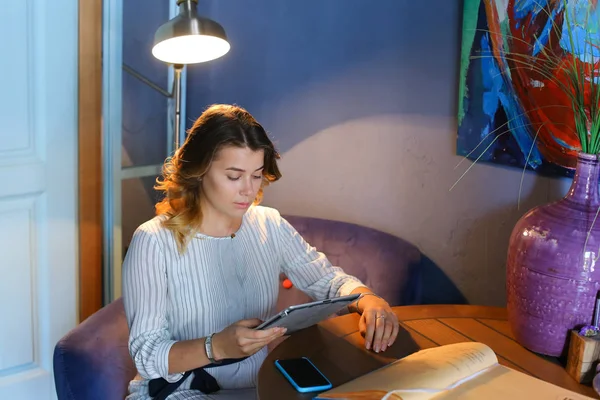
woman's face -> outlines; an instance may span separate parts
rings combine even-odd
[[[242,148],[232,146],[228,146],[219,151],[202,180],[203,200],[203,207],[210,207],[212,210],[231,218],[240,218],[247,210],[254,201],[261,186],[263,178],[264,150],[254,151],[246,147]]]

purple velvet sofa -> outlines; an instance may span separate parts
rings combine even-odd
[[[419,304],[421,296],[421,253],[416,247],[399,238],[379,231],[348,223],[306,217],[286,216],[288,220],[310,244],[326,254],[333,264],[343,267],[345,271],[359,278],[393,305]],[[122,400],[126,396],[128,383],[136,374],[135,368],[128,352],[128,328],[123,307],[122,299],[118,299],[97,312],[72,330],[57,343],[54,353],[54,379],[59,400]],[[289,305],[303,303],[311,299],[294,287],[285,290],[282,286],[277,307],[279,310]]]

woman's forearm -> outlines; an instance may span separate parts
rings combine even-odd
[[[169,374],[181,373],[208,365],[210,362],[205,350],[205,338],[201,338],[191,340],[179,341],[172,345],[169,354]]]

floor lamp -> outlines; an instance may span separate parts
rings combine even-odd
[[[171,145],[176,151],[185,139],[185,131],[181,129],[181,105],[182,99],[181,86],[183,65],[205,62],[221,57],[229,51],[230,47],[223,27],[214,21],[197,15],[198,0],[171,0],[176,2],[179,9],[178,15],[158,28],[155,34],[152,52],[154,57],[173,66],[174,72],[172,89],[167,91],[129,66],[116,64],[116,68],[122,67],[123,71],[131,75],[169,99],[174,99],[173,116],[173,139],[168,142],[168,156],[172,155]],[[111,130],[120,130],[118,137],[121,138],[122,126],[111,124],[112,119],[107,118],[107,133],[105,139],[107,143],[106,159],[104,169],[105,184],[104,189],[105,204],[104,209],[104,302],[108,303],[121,295],[121,271],[122,261],[121,242],[122,214],[121,183],[123,179],[153,176],[160,172],[161,165],[141,166],[142,172],[129,173],[128,178],[124,178],[124,169],[121,163],[121,140],[111,140]],[[120,80],[107,78],[107,98],[114,92],[118,92],[122,88]],[[111,8],[113,2],[120,3],[116,0],[104,1],[108,17],[105,23],[109,24],[118,12]],[[115,46],[116,37],[108,35],[105,42],[106,54],[111,54],[111,46]],[[107,116],[122,111],[118,108],[112,109],[107,99]],[[109,68],[114,68],[108,59]],[[137,169],[133,167],[129,171]]]
[[[168,98],[174,98],[175,102],[173,133],[175,150],[179,147],[181,127],[180,117],[181,113],[181,75],[184,65],[204,62],[216,59],[226,54],[230,48],[225,31],[221,25],[210,19],[197,15],[197,0],[176,0],[179,8],[179,14],[158,28],[155,34],[152,52],[154,57],[166,63],[172,64],[174,69],[174,78],[172,91],[168,92],[130,67],[124,64],[122,69]]]

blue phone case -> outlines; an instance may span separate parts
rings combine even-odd
[[[328,384],[320,386],[304,387],[300,387],[287,372],[280,364],[278,359],[275,362],[275,366],[284,376],[297,391],[303,393],[319,391],[331,389],[333,385],[329,381],[317,367],[306,357],[301,357],[309,362],[312,366],[328,383]]]

